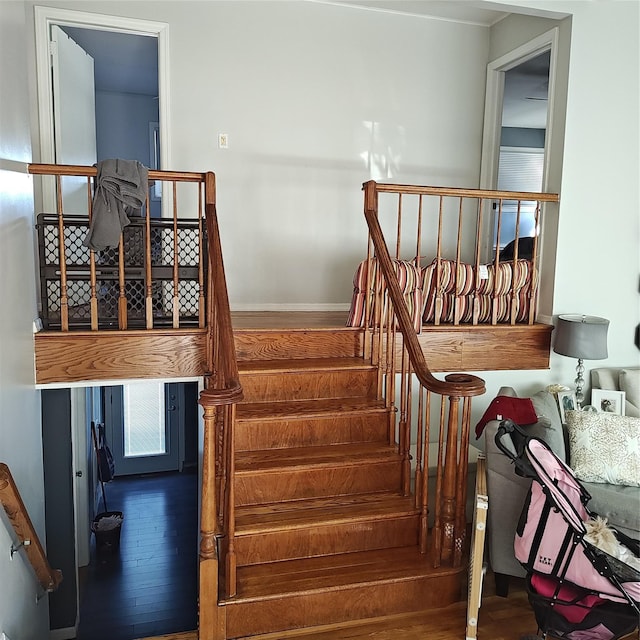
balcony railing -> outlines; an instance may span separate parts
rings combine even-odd
[[[91,250],[83,243],[92,222],[96,167],[31,164],[28,171],[54,183],[55,210],[38,215],[37,224],[39,244],[42,320],[45,329],[67,331],[74,330],[135,329],[206,327],[207,260],[203,258],[207,254],[204,212],[206,173],[150,171],[146,202],[139,214],[131,216],[129,225],[123,228],[118,246],[100,251]],[[76,195],[74,199],[64,197],[71,191]],[[73,179],[73,184],[66,184],[65,179]]]

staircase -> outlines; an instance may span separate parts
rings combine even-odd
[[[235,594],[226,597],[227,585],[220,584],[217,639],[243,638],[292,629],[338,623],[441,606],[459,599],[461,568],[435,567],[429,552],[419,553],[420,511],[413,496],[402,495],[403,458],[395,443],[393,410],[385,406],[378,388],[378,369],[354,354],[355,331],[346,329],[341,331],[266,331],[261,335],[236,333],[240,377],[245,399],[236,406],[234,439],[235,459],[235,529],[233,553],[237,567]],[[227,538],[222,538],[222,558],[229,553]]]

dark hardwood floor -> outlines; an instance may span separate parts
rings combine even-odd
[[[81,571],[80,619],[77,640],[125,640],[197,629],[197,564],[198,558],[197,513],[198,495],[196,471],[190,472],[157,474],[116,478],[105,486],[109,511],[122,511],[124,516],[119,549],[111,553],[98,552],[92,535],[91,563]]]

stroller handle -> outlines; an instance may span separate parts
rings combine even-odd
[[[525,453],[526,445],[531,438],[522,428],[522,427],[510,419],[501,421],[494,438],[497,448],[504,454],[515,464],[517,475],[534,478],[536,474]],[[508,434],[515,450],[515,453],[503,443],[503,438]]]

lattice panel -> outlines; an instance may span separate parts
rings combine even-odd
[[[181,228],[178,232],[179,246],[179,261],[181,265],[188,266],[197,266],[199,263],[198,229]]]
[[[65,223],[65,240],[69,328],[87,329],[91,324],[90,250],[82,245],[88,228],[86,219],[72,215]],[[151,279],[151,301],[154,326],[172,326],[174,299],[174,227],[172,221],[154,219],[150,221]],[[127,323],[130,328],[141,328],[146,326],[146,275],[145,264],[147,241],[146,220],[136,218],[123,230],[124,248],[124,290],[127,301]],[[61,294],[58,217],[54,214],[39,214],[38,221],[40,256],[42,318],[45,328],[59,327],[61,320]],[[180,220],[177,229],[178,297],[180,324],[187,326],[198,322],[200,285],[198,276],[200,255],[198,220]],[[96,279],[95,293],[98,310],[98,323],[100,328],[118,328],[119,280],[120,276],[119,251],[115,248],[95,253]],[[203,254],[206,262],[206,236],[202,240],[205,250]],[[205,282],[208,265],[205,261],[203,268]]]
[[[68,264],[85,264],[89,262],[90,250],[82,244],[87,231],[87,227],[75,226],[65,226],[64,232],[65,242],[65,257]]]

